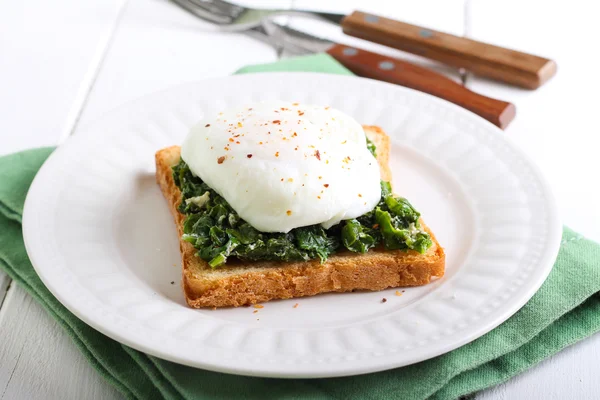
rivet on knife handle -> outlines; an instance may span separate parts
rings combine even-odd
[[[552,77],[556,72],[556,65],[554,61],[533,55],[524,53],[429,29],[366,13],[355,11],[341,22],[344,33],[442,62],[446,64],[460,68],[464,68],[478,75],[487,77],[528,89],[536,89]]]
[[[427,93],[451,102],[469,110],[503,129],[513,120],[516,112],[513,104],[483,96],[469,90],[453,80],[426,68],[403,61],[378,54],[342,45],[336,44],[326,52],[333,57],[348,69],[360,76],[397,84]]]

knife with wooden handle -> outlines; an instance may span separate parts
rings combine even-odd
[[[516,110],[513,104],[481,95],[469,90],[460,84],[443,75],[426,68],[401,60],[383,56],[378,54],[341,45],[335,45],[326,51],[338,61],[356,75],[397,84],[427,93],[454,103],[474,113],[491,122],[504,130],[515,117]]]
[[[272,43],[297,54],[326,52],[351,71],[359,76],[374,79],[404,86],[436,96],[458,105],[476,114],[504,130],[514,118],[517,110],[513,104],[481,95],[469,90],[460,84],[445,76],[426,68],[401,60],[368,51],[331,42],[315,36],[273,23],[264,25]]]
[[[349,35],[364,39],[428,58],[459,68],[464,68],[476,74],[528,89],[536,89],[555,75],[557,68],[555,61],[533,55],[437,31],[359,11],[355,11],[341,21],[343,32]]]

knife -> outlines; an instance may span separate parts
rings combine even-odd
[[[474,113],[504,130],[514,118],[516,113],[515,105],[507,102],[490,98],[471,91],[460,84],[445,76],[423,67],[405,61],[337,43],[278,24],[266,18],[262,25],[251,29],[248,33],[262,40],[266,39],[276,47],[282,48],[293,54],[298,55],[324,52],[328,54],[358,76],[379,80],[415,89],[449,101]]]
[[[341,20],[340,24],[344,33],[353,36],[439,61],[445,64],[468,70],[476,74],[528,89],[537,89],[556,74],[557,66],[554,61],[537,56],[433,30],[375,15],[359,11],[355,11]]]

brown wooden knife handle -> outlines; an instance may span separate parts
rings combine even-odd
[[[433,30],[362,12],[356,11],[344,19],[341,23],[344,33],[445,63],[460,68],[464,68],[476,74],[528,89],[536,89],[553,76],[556,72],[557,67],[554,61],[533,55],[520,52]]]
[[[351,71],[360,76],[388,82],[407,87],[427,93],[451,102],[469,110],[503,129],[514,119],[516,110],[513,104],[483,96],[469,90],[453,80],[426,68],[393,58],[343,45],[336,44],[326,52]]]

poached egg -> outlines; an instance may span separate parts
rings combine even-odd
[[[268,232],[287,232],[298,227],[320,224],[326,229],[344,220],[358,217],[374,209],[381,197],[379,164],[366,147],[366,138],[362,126],[351,117],[330,107],[277,101],[260,103],[221,112],[215,118],[203,120],[191,129],[181,148],[181,156],[192,172],[223,197],[242,218],[259,231]]]

